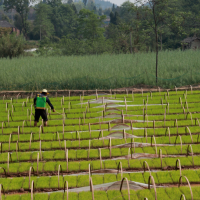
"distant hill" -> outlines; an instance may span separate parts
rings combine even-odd
[[[114,4],[109,1],[99,0],[95,0],[95,5],[96,3],[97,7],[101,7],[103,10],[107,8],[112,8],[113,5]],[[117,5],[114,6],[117,7]]]
[[[103,10],[110,8],[112,8],[113,5],[114,4],[109,1],[99,0],[93,0],[91,1],[95,2],[96,7],[99,8],[101,7]],[[83,0],[73,0],[73,2],[78,3],[83,3]],[[116,3],[115,5],[114,3],[115,7],[117,7]],[[89,2],[89,0],[86,1]]]

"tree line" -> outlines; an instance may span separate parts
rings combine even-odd
[[[117,7],[115,5],[110,9],[103,9],[99,7],[92,1],[83,0],[83,2],[74,3],[73,0],[69,0],[63,4],[60,0],[47,0],[37,3],[32,0],[4,0],[3,7],[5,12],[9,12],[11,9],[15,9],[17,14],[14,17],[14,24],[23,34],[26,39],[35,40],[41,40],[40,45],[40,54],[74,55],[96,54],[109,53],[132,53],[142,51],[156,51],[157,55],[160,50],[181,48],[181,42],[184,38],[190,36],[200,36],[200,0],[148,0],[144,1],[138,0],[135,4],[128,1]],[[32,7],[34,10],[33,20],[28,19],[29,13]],[[49,50],[50,48],[55,50]]]

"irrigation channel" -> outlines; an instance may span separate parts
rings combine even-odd
[[[107,93],[100,93],[96,90],[93,95],[70,96],[70,92],[67,96],[55,96],[50,99],[56,110],[55,114],[49,107],[47,111],[49,120],[47,127],[43,126],[43,121],[39,122],[38,126],[34,128],[34,115],[33,98],[35,94],[31,93],[25,97],[14,95],[8,98],[4,95],[0,102],[1,113],[0,118],[1,124],[0,135],[0,199],[13,200],[39,199],[48,200],[58,199],[77,200],[115,200],[138,200],[143,199],[154,200],[200,199],[200,121],[200,90],[189,90],[181,91],[177,89],[173,91],[145,92],[135,93],[128,91],[123,94]]]

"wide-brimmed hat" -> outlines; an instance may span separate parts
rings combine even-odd
[[[41,93],[45,93],[49,94],[47,90],[45,89],[43,89]]]

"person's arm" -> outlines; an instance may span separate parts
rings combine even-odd
[[[35,96],[34,101],[34,106],[36,106],[36,102],[37,96]]]
[[[46,97],[46,101],[54,112],[55,112],[55,110],[48,97]]]

